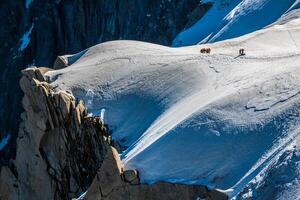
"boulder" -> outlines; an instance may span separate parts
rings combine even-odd
[[[68,61],[67,57],[63,56],[58,56],[55,61],[53,65],[53,69],[55,69],[55,70],[64,68],[68,66]]]
[[[125,171],[124,171],[122,175],[123,175],[123,177],[124,181],[129,183],[131,184],[138,185],[140,182],[138,174],[138,171],[136,170],[127,170]]]
[[[229,198],[229,197],[224,191],[217,189],[212,189],[214,190],[210,190],[208,193],[209,200],[228,200]]]
[[[36,79],[40,81],[41,82],[47,81],[46,80],[41,71],[38,67],[36,70],[35,68],[35,75]]]

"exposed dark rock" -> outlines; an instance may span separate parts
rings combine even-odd
[[[188,22],[186,24],[185,28],[188,28],[192,26],[203,17],[208,10],[213,6],[213,3],[207,3],[205,4],[198,4],[200,5],[196,7],[192,12],[188,14]]]
[[[67,67],[69,64],[67,59],[63,56],[58,56],[55,61],[53,65],[53,69],[61,69]]]
[[[123,172],[123,177],[124,181],[134,185],[136,185],[140,183],[138,171],[136,170],[127,170]]]

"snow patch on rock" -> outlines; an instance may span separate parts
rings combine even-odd
[[[19,44],[20,42],[19,49],[17,50],[22,51],[25,49],[26,49],[30,42],[30,36],[32,31],[34,27],[34,24],[32,24],[28,31],[25,33],[24,34],[20,40]]]
[[[8,133],[0,142],[0,151],[4,149],[8,143],[11,137],[10,133],[9,135]]]

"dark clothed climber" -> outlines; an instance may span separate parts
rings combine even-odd
[[[242,56],[246,55],[245,54],[244,49],[240,49],[239,51],[239,55]]]

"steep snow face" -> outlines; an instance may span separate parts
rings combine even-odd
[[[78,99],[84,99],[93,115],[100,115],[112,131],[113,138],[119,142],[125,150],[121,156],[125,169],[138,169],[143,182],[151,183],[159,181],[179,182],[189,184],[202,184],[227,190],[231,197],[241,199],[267,197],[280,199],[282,194],[288,195],[287,190],[291,190],[297,186],[299,178],[298,164],[300,115],[300,19],[289,16],[282,19],[280,23],[239,38],[211,44],[177,48],[170,48],[146,43],[131,41],[117,41],[105,43],[92,47],[79,56],[70,67],[46,73],[55,88],[66,90],[71,90]],[[199,49],[208,46],[212,48],[212,54],[200,54]],[[267,175],[274,172],[280,175],[273,183]],[[271,195],[267,193],[270,181],[276,189]],[[239,48],[245,48],[246,56],[238,56]],[[286,189],[277,187],[282,183],[286,184]],[[282,165],[281,160],[285,161],[288,165]],[[284,169],[291,169],[287,173]]]
[[[218,1],[206,1],[203,3],[214,2],[213,6],[203,18],[198,21],[195,25],[179,34],[173,42],[173,46],[186,46],[201,43],[214,42],[236,37],[258,30],[274,22],[283,15],[292,10],[299,7],[299,0],[222,0]]]
[[[277,153],[271,161],[269,165],[263,169],[248,183],[236,198],[237,199],[278,199],[282,200],[291,199],[299,199],[300,193],[300,185],[299,181],[300,173],[300,163],[299,128],[298,133],[293,140]]]

